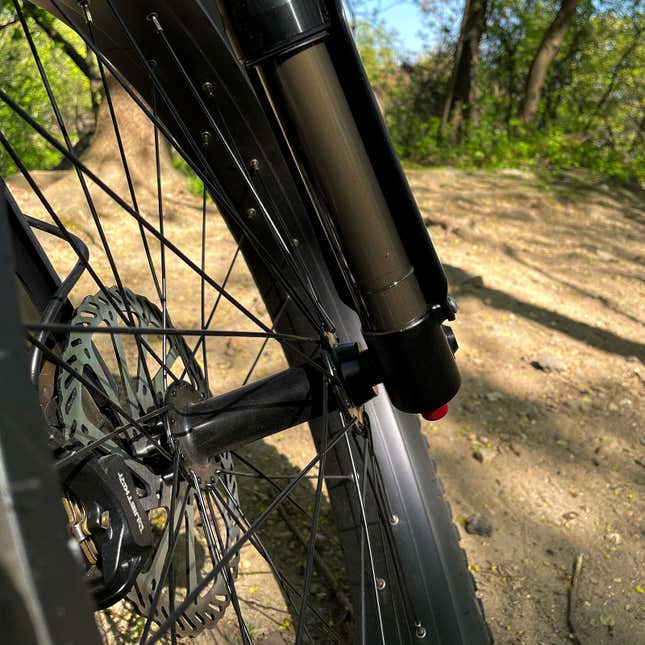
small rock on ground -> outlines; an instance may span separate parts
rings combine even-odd
[[[489,518],[483,515],[474,514],[467,518],[465,524],[465,529],[467,533],[477,535],[488,537],[492,536],[493,528],[492,523]]]
[[[560,372],[565,371],[566,367],[559,359],[549,354],[539,354],[535,360],[531,361],[531,365],[535,368],[547,372]]]

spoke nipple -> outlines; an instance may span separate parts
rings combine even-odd
[[[292,242],[294,246],[294,247],[298,247],[300,244],[300,242],[298,238],[294,238],[293,237]]]
[[[101,513],[100,517],[99,524],[102,529],[108,529],[110,526],[110,516],[109,511],[106,510]]]
[[[85,20],[88,23],[92,23],[92,17],[89,8],[89,4],[87,0],[79,0],[79,4],[83,12]]]
[[[376,581],[376,586],[378,590],[382,590],[385,589],[386,585],[386,581],[382,578],[377,578]]]
[[[205,148],[209,146],[212,137],[211,132],[207,131],[201,132],[201,136],[202,144]]]
[[[260,167],[260,163],[258,159],[256,158],[252,158],[249,163],[249,167],[254,171],[258,171]]]
[[[415,623],[415,632],[418,639],[424,639],[427,635],[427,631],[423,625],[418,621],[416,622]]]
[[[158,14],[155,12],[151,12],[153,13],[148,14],[147,19],[151,21],[153,24],[158,33],[159,33],[163,32],[163,28],[162,28],[158,19]]]
[[[214,97],[214,86],[212,82],[208,81],[202,84],[202,89],[205,94],[209,97]]]
[[[393,527],[394,526],[398,525],[399,521],[399,517],[395,514],[392,514],[390,517],[390,523]]]
[[[247,214],[248,218],[253,219],[254,219],[257,213],[257,212],[255,208],[250,208],[247,210]]]

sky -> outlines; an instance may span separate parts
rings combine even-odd
[[[386,5],[386,10],[382,15],[388,27],[392,28],[398,31],[405,48],[413,52],[417,52],[423,47],[423,41],[419,35],[419,31],[421,27],[421,12],[417,7],[407,4],[396,4],[388,10]]]
[[[368,11],[380,8],[379,15],[387,27],[397,31],[406,53],[413,55],[421,51],[425,45],[431,45],[439,40],[439,29],[433,31],[431,18],[423,14],[415,3],[408,0],[365,0],[364,5]]]

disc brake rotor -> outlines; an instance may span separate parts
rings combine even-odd
[[[236,542],[240,534],[239,526],[227,511],[204,501],[200,482],[196,488],[193,481],[180,480],[176,496],[174,527],[170,526],[172,482],[166,473],[158,473],[143,461],[157,450],[149,439],[135,436],[135,428],[122,432],[121,439],[108,440],[101,446],[106,452],[120,452],[132,474],[138,501],[148,514],[154,537],[153,557],[140,572],[127,596],[139,613],[147,616],[154,609],[154,619],[163,623],[171,612],[217,563],[219,557]],[[95,333],[80,331],[69,333],[62,356],[63,360],[95,385],[103,396],[97,395],[68,373],[61,371],[58,383],[59,395],[58,411],[66,442],[86,446],[128,420],[113,407],[118,406],[135,419],[152,412],[163,404],[165,385],[169,378],[150,352],[166,353],[164,363],[169,371],[176,365],[180,374],[183,370],[195,389],[203,388],[203,373],[182,337],[168,334],[165,346],[158,348],[160,335],[139,335],[141,344],[133,343],[133,335]],[[162,312],[144,297],[124,288],[124,298],[115,286],[106,292],[86,297],[75,311],[70,324],[81,327],[117,326],[124,316],[138,328],[163,327]],[[231,599],[226,576],[237,577],[237,554],[176,621],[177,636],[192,636],[214,625],[222,616]],[[213,477],[204,482],[204,473],[200,473],[202,483],[208,484],[218,481],[235,508],[238,502],[237,487],[230,453],[222,453],[213,459]],[[167,586],[157,591],[173,534],[178,534],[171,560],[181,564],[174,575],[175,595],[172,600]]]

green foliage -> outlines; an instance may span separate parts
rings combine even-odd
[[[373,88],[379,98],[389,97],[395,91],[397,72],[401,62],[396,52],[399,45],[396,32],[389,30],[380,22],[372,23],[365,20],[356,20],[353,24],[353,34],[365,68]]]
[[[440,137],[440,122],[451,70],[452,51],[443,43],[412,62],[399,64],[395,72],[390,68],[395,53],[374,55],[372,39],[363,37],[359,44],[361,53],[368,62],[368,73],[378,87],[383,87],[382,79],[386,69],[389,82],[386,94],[381,97],[387,124],[398,152],[406,161],[418,164],[442,164],[483,167],[536,167],[555,170],[571,167],[586,168],[623,181],[645,181],[645,14],[639,1],[607,0],[595,4],[590,0],[581,0],[574,20],[549,70],[535,122],[528,126],[519,119],[529,67],[542,38],[560,3],[556,0],[488,0],[487,32],[482,43],[480,65],[477,73],[479,92],[475,118],[458,132],[444,131]],[[381,49],[389,46],[387,42],[379,41]],[[378,67],[380,60],[388,61],[382,68]]]
[[[186,177],[186,184],[189,191],[192,195],[200,196],[203,194],[204,184],[195,172],[183,158],[175,150],[171,148],[172,162],[173,166],[182,174]]]
[[[16,18],[14,10],[6,8],[0,11],[0,25],[7,25],[0,32],[0,87],[33,117],[39,123],[50,132],[59,135],[59,129],[45,89],[41,81],[26,38],[19,23],[9,24]],[[67,55],[30,21],[31,31],[53,90],[73,143],[78,139],[76,123],[91,107],[89,80],[80,72]],[[61,155],[48,144],[3,102],[0,102],[0,123],[4,134],[20,157],[29,169],[45,169],[55,167],[61,160]],[[17,169],[4,149],[0,146],[0,175],[9,175]],[[56,21],[56,28],[80,50],[84,51],[82,40],[60,22]]]
[[[574,20],[549,70],[535,122],[528,126],[519,120],[528,70],[545,31],[559,7],[559,0],[488,0],[487,28],[482,43],[478,72],[479,98],[472,112],[477,115],[456,132],[439,129],[451,73],[454,44],[462,1],[420,3],[450,16],[453,27],[444,29],[444,39],[411,62],[402,59],[403,47],[395,31],[388,30],[374,13],[364,12],[353,21],[354,35],[398,153],[410,163],[487,167],[523,166],[557,170],[568,167],[583,167],[621,180],[645,182],[645,15],[642,0],[581,0]],[[51,133],[59,132],[49,100],[13,9],[0,9],[0,86]],[[78,139],[79,123],[92,107],[89,82],[58,44],[54,43],[28,18],[30,26],[73,143]],[[60,162],[60,155],[0,101],[0,122],[3,132],[29,168],[53,168]],[[82,41],[60,22],[42,14],[80,53],[85,51]],[[190,190],[198,195],[202,188],[199,180],[177,156],[174,164],[188,176]],[[9,174],[16,169],[4,150],[0,148],[0,173]],[[354,17],[362,3],[354,0]]]
[[[399,156],[412,162],[424,164],[433,163],[441,153],[441,146],[438,136],[440,117],[450,74],[450,57],[444,52],[439,50],[422,58],[413,64],[405,64],[401,66],[397,84],[390,100],[386,102],[385,119]]]

